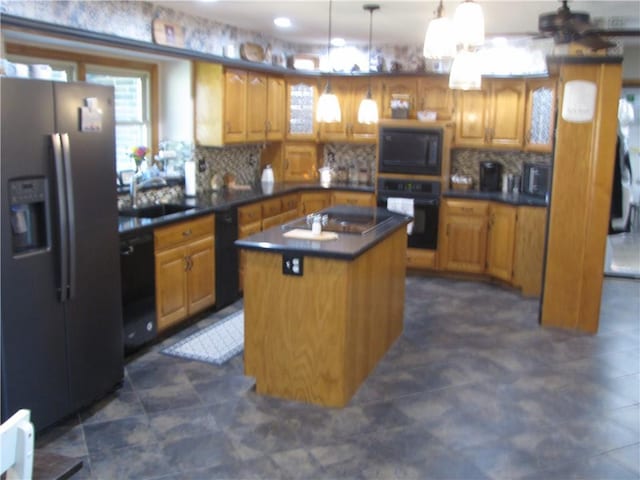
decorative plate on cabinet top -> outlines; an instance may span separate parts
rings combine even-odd
[[[253,43],[242,43],[240,50],[240,54],[243,59],[254,62],[264,62],[265,57],[265,53],[263,47],[257,44]]]

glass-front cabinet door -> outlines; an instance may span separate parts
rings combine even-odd
[[[552,78],[546,79],[533,79],[527,80],[527,104],[526,119],[525,142],[525,149],[529,151],[551,152],[553,148],[554,131],[555,127],[556,101],[556,79]]]
[[[287,139],[315,139],[316,134],[315,115],[315,108],[317,87],[314,80],[302,79],[291,79],[287,81]]]

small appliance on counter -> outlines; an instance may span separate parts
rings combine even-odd
[[[527,163],[525,162],[523,166],[522,187],[521,189],[523,193],[531,195],[545,197],[549,191],[551,177],[550,172],[550,165],[537,163]]]
[[[480,173],[479,190],[485,192],[496,192],[500,191],[500,182],[502,174],[502,164],[491,161],[480,162]]]

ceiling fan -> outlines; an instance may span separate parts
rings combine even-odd
[[[569,9],[567,0],[562,0],[562,6],[555,12],[544,13],[539,16],[538,26],[541,36],[546,37],[553,37],[556,44],[564,44],[574,42],[595,50],[614,47],[616,44],[602,37],[625,36],[639,36],[640,32],[636,30],[608,30],[597,29],[590,21],[590,15],[585,12],[574,12]]]

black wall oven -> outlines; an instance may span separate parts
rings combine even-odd
[[[440,182],[401,179],[379,178],[377,193],[377,206],[387,208],[388,198],[409,198],[413,200],[414,216],[412,233],[408,237],[408,248],[436,250],[437,246],[440,196]]]
[[[378,155],[379,172],[384,173],[414,174],[439,176],[441,172],[443,141],[443,128],[437,128],[385,126],[381,126],[379,130]]]

